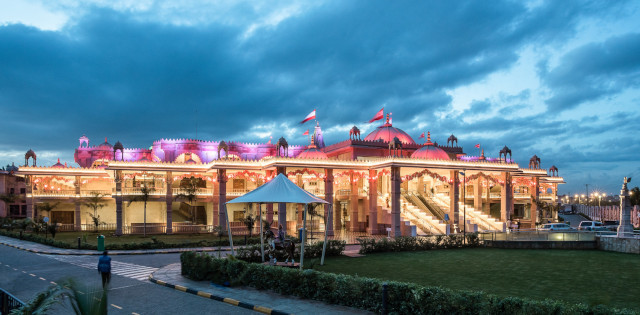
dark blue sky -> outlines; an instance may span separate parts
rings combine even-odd
[[[375,127],[364,123],[382,107],[393,113],[393,124],[416,138],[428,129],[436,141],[443,143],[453,132],[469,154],[478,154],[473,146],[480,142],[487,155],[495,156],[505,144],[512,149],[514,158],[523,165],[536,153],[546,169],[555,164],[568,183],[560,188],[562,193],[584,193],[585,185],[610,194],[618,192],[623,175],[640,178],[640,122],[640,5],[632,1],[503,1],[426,1],[404,2],[374,1],[277,1],[265,3],[231,1],[178,3],[146,1],[45,2],[0,0],[0,109],[4,118],[0,127],[0,165],[23,163],[24,154],[30,147],[38,153],[40,165],[53,164],[58,157],[71,164],[79,136],[86,134],[95,145],[108,136],[111,143],[119,140],[127,147],[149,147],[158,138],[196,138],[204,139],[261,142],[284,135],[291,144],[307,144],[299,121],[315,108],[329,144],[346,139],[349,128],[355,124],[366,134]]]

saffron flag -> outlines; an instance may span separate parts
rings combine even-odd
[[[384,116],[384,108],[380,109],[375,115],[369,122],[370,123],[374,122],[374,121],[382,119]]]
[[[476,148],[480,148],[480,144],[476,144],[475,147]]]
[[[420,136],[419,138],[424,138],[425,137],[425,133],[423,132]]]
[[[309,130],[308,129],[301,135],[308,135],[309,134]]]
[[[315,119],[316,119],[316,111],[315,109],[305,117],[305,119],[299,124],[302,124],[310,120]]]

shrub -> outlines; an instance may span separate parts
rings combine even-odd
[[[234,285],[241,285],[263,290],[267,289],[280,294],[289,295],[367,310],[378,313],[382,313],[382,289],[385,281],[369,278],[328,273],[311,270],[301,270],[250,263],[235,259],[220,259],[204,254],[186,252],[181,254],[182,274],[194,280],[207,280],[219,283],[227,281]],[[503,298],[481,292],[451,290],[437,287],[428,287],[414,284],[390,281],[387,285],[388,295],[388,312],[395,314],[566,314],[634,314],[631,310],[617,309],[601,306],[589,306],[582,304],[567,304],[559,301],[549,300],[539,301],[513,297]]]
[[[439,249],[453,248],[472,247],[478,247],[480,243],[479,236],[475,233],[466,234],[466,244],[464,236],[459,234],[413,237],[397,237],[393,239],[389,239],[385,238],[378,240],[371,238],[361,238],[357,239],[361,246],[360,253],[363,254],[381,252],[394,252]]]
[[[261,249],[260,244],[255,245],[237,249],[236,258],[248,262],[262,262]],[[328,240],[326,251],[326,256],[338,256],[343,253],[346,245],[346,241]],[[305,258],[314,258],[321,257],[324,241],[318,241],[305,246]],[[286,258],[286,253],[280,251],[275,252],[275,256],[278,261],[284,261]],[[299,244],[296,244],[296,248],[294,254],[294,259],[299,261],[301,248]],[[265,244],[265,259],[268,259],[267,249],[269,245]]]

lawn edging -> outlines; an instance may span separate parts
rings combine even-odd
[[[185,252],[180,257],[182,275],[193,280],[207,280],[216,283],[228,282],[232,285],[248,286],[261,290],[270,290],[277,293],[362,309],[378,313],[383,313],[382,289],[386,285],[388,297],[386,311],[390,313],[435,314],[477,313],[490,314],[506,313],[513,314],[636,314],[631,310],[581,304],[572,304],[554,300],[545,300],[541,301],[515,297],[504,298],[482,292],[454,290],[437,287],[422,286],[414,284],[322,272],[308,269],[304,270],[276,267],[242,261],[234,258],[220,259],[204,254]]]

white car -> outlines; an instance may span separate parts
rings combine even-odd
[[[569,225],[565,223],[548,223],[550,224],[545,224],[538,230],[551,231],[560,231],[573,230],[573,228]]]
[[[598,221],[581,221],[578,230],[595,231],[604,231],[608,229],[600,222]]]

